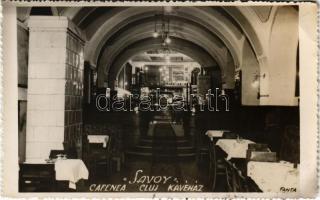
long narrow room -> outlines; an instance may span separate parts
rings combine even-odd
[[[298,6],[289,5],[285,6],[208,6],[194,7],[190,6],[116,7],[17,7],[18,48],[19,130],[19,191],[24,192],[239,192],[297,192],[300,160],[299,73],[299,12]],[[273,176],[279,177],[279,182],[273,183]]]

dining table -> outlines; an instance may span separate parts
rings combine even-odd
[[[55,180],[60,181],[68,181],[69,183],[69,188],[74,189],[76,189],[76,184],[79,180],[84,179],[88,180],[89,176],[89,172],[86,166],[82,160],[80,159],[67,159],[59,158],[57,159],[38,159],[28,160],[23,163],[28,164],[50,164],[54,165],[55,173]]]
[[[88,179],[89,177],[89,172],[86,166],[82,160],[80,159],[57,159],[54,163],[55,166],[56,178],[57,181],[69,181],[69,188],[74,189],[76,189],[76,184],[79,180],[84,179]]]
[[[263,192],[273,192],[277,193],[282,192],[297,192],[299,184],[299,165],[296,166],[292,163],[284,161],[274,162],[269,162],[249,161],[247,167],[247,176],[251,178],[258,186]]]
[[[214,139],[215,138],[222,138],[225,131],[223,130],[209,130],[207,131],[206,131],[205,135],[207,135],[210,139],[212,142]]]
[[[89,135],[87,136],[89,143],[102,143],[104,148],[108,147],[107,146],[108,141],[109,139],[109,135]]]
[[[250,144],[256,143],[252,141],[245,139],[219,139],[216,144],[216,146],[219,146],[227,155],[226,161],[227,160],[229,160],[233,158],[246,158],[247,154],[248,146]]]

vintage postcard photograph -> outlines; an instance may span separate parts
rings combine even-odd
[[[25,197],[212,197],[315,197],[317,190],[317,97],[317,4],[310,2],[300,3],[194,3],[111,3],[74,3],[64,4],[44,2],[38,4],[5,2],[3,10],[4,107],[3,162],[4,193],[8,196]]]

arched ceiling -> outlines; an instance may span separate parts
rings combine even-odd
[[[234,74],[225,74],[233,70],[242,63],[242,47],[245,40],[249,41],[253,49],[258,55],[263,54],[260,42],[253,25],[257,19],[260,23],[260,17],[256,15],[248,20],[241,10],[236,7],[173,7],[170,12],[165,12],[162,7],[100,7],[98,8],[85,8],[77,10],[77,12],[69,12],[65,11],[75,24],[84,30],[88,41],[85,50],[85,59],[95,66],[98,66],[98,71],[110,77],[110,74],[116,74],[119,72],[109,72],[109,70],[116,71],[122,69],[115,63],[122,62],[125,56],[121,56],[130,45],[143,44],[138,41],[143,41],[150,38],[154,29],[154,24],[156,19],[155,14],[163,14],[170,19],[171,37],[188,41],[202,48],[220,68],[222,77],[226,77],[230,80]],[[233,65],[228,64],[231,57]],[[224,69],[227,67],[234,69]],[[196,60],[202,58],[194,58]],[[242,20],[235,20],[240,18]]]
[[[221,39],[230,52],[236,65],[241,65],[241,56],[240,48],[242,44],[241,40],[244,34],[249,41],[257,56],[263,55],[264,51],[261,45],[261,39],[257,35],[257,30],[261,28],[260,24],[270,18],[272,8],[248,7],[225,6],[219,7],[173,7],[170,12],[165,14],[175,15],[195,22],[200,25],[207,28],[211,32]],[[55,15],[66,16],[71,19],[77,25],[86,33],[88,41],[86,58],[91,64],[96,65],[98,60],[99,55],[103,46],[108,39],[120,29],[133,22],[149,16],[153,16],[157,13],[162,13],[162,7],[144,7],[142,10],[141,7],[58,7]]]
[[[284,40],[278,40],[282,34],[286,36],[290,44],[297,44],[299,38],[290,33],[296,33],[296,20],[292,17],[289,24],[286,11],[279,14],[282,7],[294,16],[298,16],[298,6],[203,6],[199,7],[189,6],[174,7],[164,13],[172,22],[172,31],[171,36],[173,41],[169,48],[190,56],[204,67],[209,66],[219,66],[223,83],[225,88],[234,88],[234,77],[236,70],[241,70],[243,76],[247,83],[242,86],[243,91],[251,94],[250,100],[246,100],[247,105],[251,105],[251,97],[256,102],[256,93],[270,95],[259,103],[266,105],[283,104],[277,97],[279,93],[287,90],[286,83],[282,81],[287,79],[278,79],[279,83],[274,82],[271,77],[278,77],[280,69],[283,69],[283,62],[293,76],[296,68],[296,54],[296,48],[291,48],[286,53],[290,56],[280,56],[284,54],[278,46],[286,46]],[[98,68],[98,80],[109,81],[114,80],[126,59],[130,59],[135,54],[152,49],[161,48],[161,41],[151,37],[153,29],[152,22],[156,15],[162,13],[165,8],[152,6],[138,7],[52,7],[37,7],[31,12],[34,7],[18,7],[17,18],[20,26],[27,23],[30,15],[52,15],[68,17],[74,24],[80,28],[85,35],[86,44],[84,53],[85,61]],[[261,76],[259,88],[253,90],[249,83],[252,77]],[[282,17],[287,20],[277,23],[277,19]],[[282,87],[272,87],[272,84],[282,85]],[[283,31],[284,24],[287,29]],[[104,87],[104,82],[99,85]]]
[[[180,16],[186,19],[192,20],[205,27],[220,38],[228,48],[232,56],[235,61],[235,65],[241,65],[241,58],[239,50],[241,46],[241,38],[244,34],[254,50],[257,57],[261,56],[265,53],[259,32],[264,30],[262,27],[265,22],[271,18],[277,7],[263,6],[257,6],[253,7],[239,6],[193,7],[184,6],[182,7],[174,7],[171,12],[165,14]],[[137,7],[56,7],[58,8],[51,7],[56,10],[53,15],[67,16],[86,33],[88,41],[88,48],[86,48],[89,53],[85,54],[88,61],[95,65],[103,45],[111,35],[117,32],[119,28],[142,18],[162,12],[162,7]],[[30,8],[20,7],[18,12],[25,16],[17,16],[22,22],[27,19],[30,12]],[[20,12],[20,10],[26,10],[26,12]],[[236,58],[240,58],[238,64]]]
[[[111,84],[113,84],[112,80],[115,80],[124,64],[130,59],[134,56],[140,53],[151,50],[163,48],[162,47],[160,40],[152,38],[147,38],[149,39],[141,40],[131,45],[127,48],[120,54],[114,59],[114,63],[112,63],[113,67],[109,71],[107,75],[107,79],[104,81],[108,81]],[[182,53],[188,56],[199,63],[200,65],[207,66],[211,65],[216,66],[215,62],[209,54],[200,47],[189,41],[176,38],[172,38],[172,41],[170,45],[170,49],[177,52]],[[98,70],[102,70],[99,67]]]
[[[152,17],[156,14],[161,12],[163,8],[157,7],[148,7],[144,8],[134,7],[129,8],[117,8],[110,11],[114,14],[104,13],[97,17],[94,23],[88,24],[86,26],[86,34],[89,42],[87,44],[87,59],[93,64],[97,63],[98,56],[104,45],[112,35],[117,34],[118,31],[137,21],[148,17]],[[243,35],[241,30],[237,27],[224,15],[214,9],[198,7],[179,7],[169,14],[171,16],[176,16],[181,19],[185,19],[194,22],[210,33],[216,35],[230,51],[237,65],[239,65],[240,52]],[[122,11],[117,11],[119,9]]]
[[[171,37],[179,38],[185,40],[189,41],[201,47],[210,54],[212,58],[216,60],[219,66],[224,66],[227,61],[227,57],[223,53],[223,49],[227,49],[219,40],[208,32],[189,24],[174,20],[170,22],[170,28],[172,32]],[[108,42],[108,46],[106,46],[102,52],[101,57],[105,57],[108,58],[109,63],[99,63],[98,67],[102,66],[106,66],[106,70],[108,70],[111,64],[113,59],[124,49],[129,45],[141,40],[151,37],[154,30],[154,22],[150,21],[149,22],[143,23],[128,29],[121,33],[117,34],[117,37],[112,40],[113,41]],[[202,67],[209,67],[213,65],[207,66],[206,65]]]
[[[98,66],[98,71],[106,75],[111,73],[107,72],[114,67],[115,59],[119,59],[129,46],[140,44],[145,45],[143,41],[152,41],[150,37],[154,29],[155,15],[163,14],[170,19],[171,36],[176,40],[183,41],[190,43],[197,47],[201,47],[201,51],[207,56],[209,55],[211,62],[201,62],[210,65],[214,63],[219,65],[223,78],[229,75],[223,73],[233,71],[229,69],[225,70],[226,67],[236,68],[242,65],[243,44],[248,41],[257,58],[262,57],[265,53],[265,49],[262,48],[264,38],[263,34],[260,34],[264,23],[268,21],[275,9],[271,8],[263,9],[252,7],[239,7],[233,6],[211,7],[195,7],[193,6],[171,7],[170,12],[162,7],[149,6],[151,7],[79,7],[59,8],[55,15],[66,16],[74,22],[86,34],[85,60],[94,66]],[[201,56],[196,56],[195,60],[203,59]]]

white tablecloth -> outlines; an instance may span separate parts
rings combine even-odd
[[[246,153],[248,148],[248,144],[255,143],[251,141],[243,139],[237,140],[239,139],[219,139],[216,144],[218,146],[228,154],[227,159],[228,160],[230,160],[232,158],[246,158]]]
[[[247,175],[252,178],[259,187],[263,192],[282,192],[281,188],[289,189],[294,188],[298,191],[299,179],[299,168],[294,168],[292,163],[284,162],[265,162],[250,161],[248,164]]]
[[[76,182],[77,182],[81,179],[88,179],[89,173],[87,168],[81,159],[69,159],[63,160],[58,159],[55,163],[56,180],[57,180],[69,181],[69,187],[73,189],[76,189]]]
[[[103,143],[103,147],[106,148],[108,140],[109,140],[109,136],[107,135],[89,135],[87,136],[89,143]]]
[[[28,164],[48,164],[45,159],[28,159],[23,163]]]
[[[209,130],[205,133],[212,141],[212,138],[215,138],[213,137],[217,138],[222,137],[224,132],[223,130]]]

